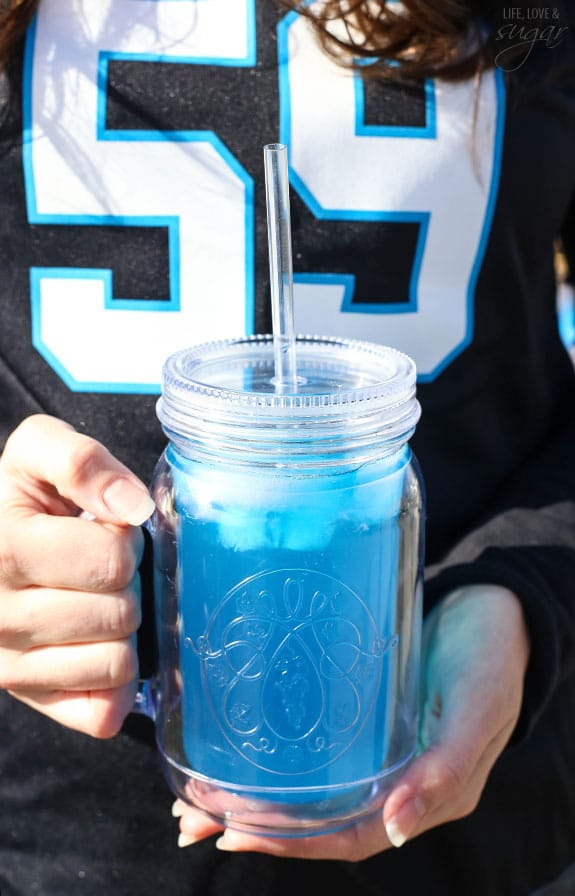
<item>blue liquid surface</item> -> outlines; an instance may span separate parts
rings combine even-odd
[[[259,788],[319,788],[328,799],[331,787],[378,776],[385,767],[397,709],[394,698],[398,640],[396,610],[400,537],[398,524],[408,449],[398,454],[355,471],[314,478],[267,473],[261,476],[235,471],[227,473],[168,454],[174,480],[175,507],[180,521],[178,536],[183,739],[185,752],[193,772],[210,779],[259,792]]]

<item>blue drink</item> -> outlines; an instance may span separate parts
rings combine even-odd
[[[394,775],[410,759],[416,744],[419,617],[418,581],[421,568],[421,498],[411,452],[404,438],[367,455],[361,433],[361,454],[347,451],[348,436],[334,447],[332,425],[329,443],[309,444],[300,425],[294,430],[279,422],[279,446],[270,462],[270,439],[261,447],[253,418],[246,421],[250,450],[237,458],[232,442],[226,447],[211,432],[209,445],[190,447],[173,436],[156,478],[159,512],[155,525],[157,588],[166,605],[157,615],[160,638],[160,725],[166,728],[170,751],[160,742],[176,792],[218,817],[239,827],[286,834],[327,830],[378,809]],[[251,375],[242,374],[242,385],[258,392]]]

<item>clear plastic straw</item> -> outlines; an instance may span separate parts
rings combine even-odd
[[[264,156],[267,214],[274,355],[274,384],[277,391],[297,391],[297,380],[293,296],[293,277],[287,153],[287,146],[280,144],[269,144],[264,147]]]

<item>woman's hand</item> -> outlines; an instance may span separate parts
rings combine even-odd
[[[151,513],[154,505],[144,485],[99,443],[77,432],[61,421],[44,415],[27,418],[10,436],[0,461],[0,685],[19,699],[65,725],[102,738],[117,733],[134,700],[138,670],[135,635],[140,622],[140,586],[137,572],[144,540],[138,527]]]
[[[429,829],[467,815],[476,807],[491,769],[511,736],[520,712],[529,645],[521,606],[516,596],[506,588],[490,585],[475,585],[459,589],[446,596],[426,621],[424,629],[422,665],[423,710],[420,730],[421,752],[389,794],[382,811],[368,819],[336,833],[299,839],[277,839],[250,835],[226,829],[217,844],[220,849],[235,851],[253,851],[304,858],[358,861],[405,841]],[[172,813],[180,818],[180,845],[184,846],[222,829],[196,810],[177,800]]]

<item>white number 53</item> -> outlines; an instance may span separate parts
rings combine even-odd
[[[105,118],[108,63],[114,58],[249,67],[256,62],[255,0],[43,0],[29,38],[26,55],[24,168],[29,221],[36,224],[166,226],[169,240],[170,295],[161,303],[115,297],[110,269],[34,268],[31,272],[33,344],[71,389],[83,391],[157,392],[163,358],[182,344],[250,331],[253,327],[254,281],[253,180],[214,131],[108,131]],[[485,74],[477,97],[474,134],[472,85],[430,85],[428,112],[434,127],[416,131],[361,127],[361,95],[357,80],[347,75],[334,76],[334,65],[320,53],[304,20],[289,13],[278,26],[281,138],[290,147],[292,183],[314,215],[321,219],[419,222],[419,238],[408,304],[404,306],[352,303],[353,278],[312,272],[297,275],[295,292],[297,329],[379,340],[399,347],[415,358],[422,379],[432,379],[472,338],[474,290],[487,239],[497,189],[503,116],[503,89],[498,73]]]

